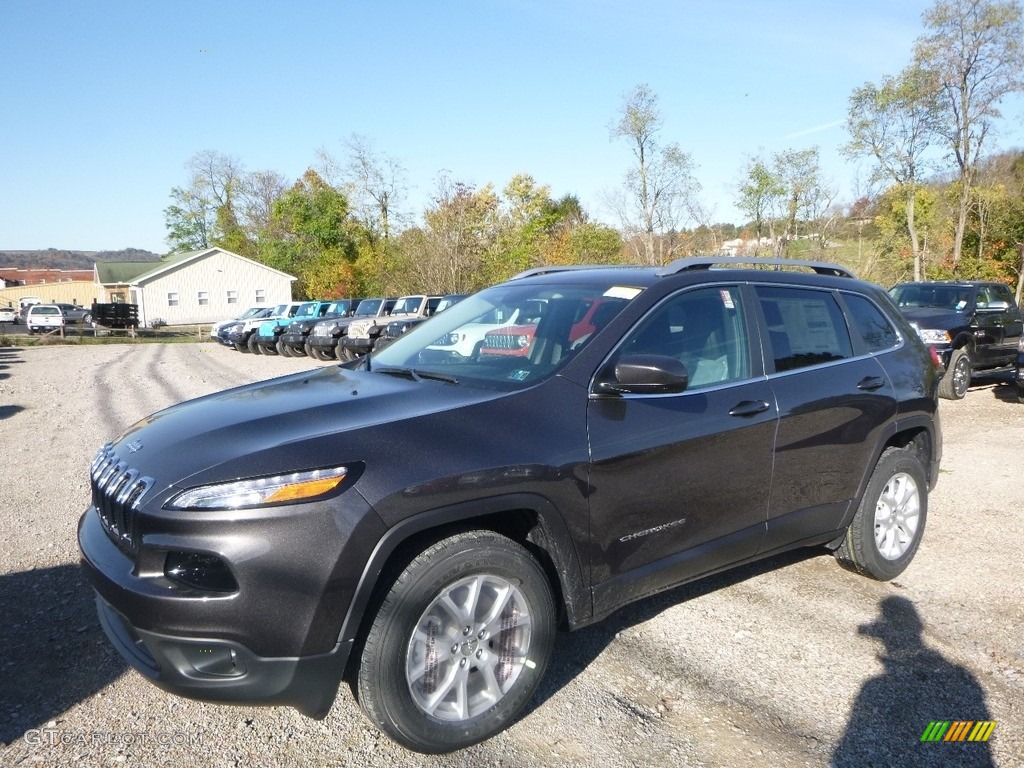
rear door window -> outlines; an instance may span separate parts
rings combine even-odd
[[[755,288],[768,330],[767,358],[773,362],[776,373],[840,361],[853,357],[852,345],[844,317],[834,296],[829,291],[790,287],[760,286]]]

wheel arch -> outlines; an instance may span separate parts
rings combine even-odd
[[[893,447],[902,449],[911,448],[920,461],[928,482],[929,490],[936,486],[938,467],[935,461],[935,437],[926,419],[922,417],[892,427],[892,431],[877,446],[871,461],[866,467],[858,487],[857,493],[843,519],[841,528],[845,531],[852,521],[854,515],[866,491],[875,467],[885,451]],[[838,545],[842,537],[829,545]]]
[[[972,368],[976,353],[976,341],[974,337],[970,332],[965,330],[958,333],[953,339],[950,345],[952,350],[964,350],[968,355],[972,363]]]
[[[377,544],[365,565],[341,628],[339,643],[357,643],[372,612],[372,601],[380,595],[384,586],[422,550],[440,540],[459,532],[476,529],[495,531],[526,547],[537,560],[548,577],[559,613],[558,621],[561,626],[573,627],[585,622],[592,612],[590,596],[583,579],[583,571],[571,536],[559,512],[546,498],[532,494],[512,494],[461,503],[424,512],[401,522],[389,529]],[[358,655],[350,656],[350,667]]]

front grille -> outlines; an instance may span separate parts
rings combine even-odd
[[[126,553],[136,554],[138,546],[135,517],[145,495],[154,482],[152,478],[142,476],[125,462],[120,460],[112,448],[112,444],[108,443],[98,452],[91,465],[90,474],[92,493],[92,502],[110,538]]]
[[[517,349],[521,348],[517,342],[518,336],[510,334],[488,334],[485,338],[485,346],[490,348]]]

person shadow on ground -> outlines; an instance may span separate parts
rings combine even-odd
[[[880,603],[879,618],[858,628],[858,633],[881,640],[885,652],[878,657],[885,667],[884,673],[866,682],[857,697],[845,732],[833,754],[830,766],[848,768],[951,766],[987,768],[996,766],[988,742],[922,741],[922,737],[932,721],[991,721],[982,686],[967,669],[949,661],[940,654],[924,645],[922,637],[923,623],[912,602],[905,598],[890,595]]]

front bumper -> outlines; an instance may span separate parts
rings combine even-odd
[[[953,347],[945,346],[927,345],[934,348],[939,357],[944,369],[948,370],[951,357],[953,352]]]
[[[328,502],[245,511],[231,515],[189,513],[141,516],[136,525],[140,539],[136,555],[129,554],[112,541],[93,506],[80,518],[78,535],[83,567],[95,589],[100,620],[111,642],[128,663],[164,690],[191,698],[245,704],[292,706],[308,716],[326,715],[336,694],[357,629],[344,624],[364,565],[385,527],[357,493],[349,492]],[[229,566],[238,588],[233,591],[219,592],[189,586],[166,577],[164,564],[169,552],[213,553]]]
[[[342,347],[354,354],[361,356],[370,353],[373,349],[376,339],[369,339],[346,337],[342,340]]]
[[[306,341],[313,347],[324,349],[333,349],[338,345],[341,338],[340,336],[318,335],[310,334]]]
[[[288,346],[299,349],[303,349],[307,339],[307,335],[300,333],[285,333],[280,338],[283,343]]]
[[[269,336],[256,335],[256,343],[264,348],[276,348],[277,342],[280,337],[276,335],[267,337]]]
[[[110,642],[129,664],[161,689],[177,695],[200,700],[235,704],[292,706],[309,717],[321,718],[327,715],[335,698],[352,645],[351,641],[338,644],[332,652],[314,656],[290,658],[265,658],[256,655],[239,643],[224,640],[173,636],[137,629],[97,593],[96,600],[100,623]]]

